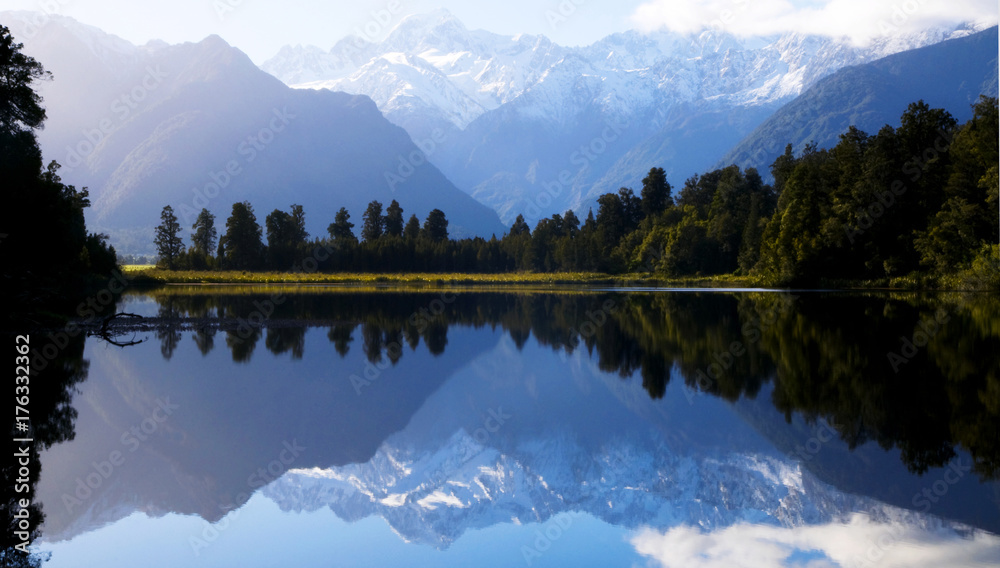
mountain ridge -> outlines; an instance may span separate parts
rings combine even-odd
[[[64,17],[55,17],[26,42],[24,50],[52,71],[55,79],[39,86],[49,118],[38,136],[45,156],[63,163],[60,175],[67,183],[89,188],[93,205],[87,212],[88,226],[110,235],[119,252],[152,253],[152,233],[164,205],[185,211],[181,225],[190,226],[201,207],[209,208],[222,226],[233,202],[248,200],[254,207],[260,224],[272,209],[286,210],[293,202],[304,206],[308,233],[322,238],[339,207],[347,207],[357,224],[369,201],[399,201],[406,215],[415,214],[422,219],[434,208],[445,210],[453,237],[500,234],[505,230],[495,213],[456,188],[437,168],[421,159],[423,152],[403,129],[387,121],[368,96],[291,89],[253,64],[245,54],[217,36],[177,45],[153,43],[140,47]],[[17,25],[18,13],[4,12],[0,17]],[[392,185],[388,179],[402,170],[403,175]],[[81,33],[87,41],[74,39]]]
[[[346,39],[327,52],[315,47],[287,48],[260,66],[297,88],[332,89],[369,94],[389,120],[407,129],[414,141],[429,138],[432,132],[441,132],[446,140],[430,159],[460,188],[498,211],[507,225],[520,213],[531,221],[572,208],[581,213],[602,193],[636,185],[650,167],[663,166],[673,185],[707,169],[776,110],[822,78],[847,65],[872,61],[893,53],[971,34],[985,27],[985,20],[908,34],[883,36],[862,48],[838,39],[792,33],[761,38],[741,38],[721,33],[616,32],[588,46],[567,49],[541,36],[503,36],[466,28],[448,12],[436,12],[428,17],[406,17],[380,42],[365,41],[349,67],[320,63],[341,59],[336,50]],[[631,124],[629,135],[604,148],[599,158],[580,166],[570,160],[578,146],[599,137],[607,121]],[[544,185],[558,179],[567,170],[571,181],[558,196],[547,192]],[[692,134],[679,132],[687,122],[697,125]],[[309,82],[294,82],[308,75]]]

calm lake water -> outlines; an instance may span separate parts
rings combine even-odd
[[[42,452],[37,493],[47,516],[37,545],[52,567],[482,566],[1000,566],[1000,339],[1000,300],[987,296],[863,293],[570,290],[470,292],[320,288],[175,287],[127,297],[118,309],[147,317],[118,341],[143,340],[124,349],[92,337],[72,343],[51,381],[65,387],[67,403],[52,421],[51,446]]]

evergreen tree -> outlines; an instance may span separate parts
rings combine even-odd
[[[404,225],[403,210],[395,198],[386,209],[385,222],[385,234],[394,237],[401,237],[403,234]]]
[[[193,233],[191,239],[195,251],[207,257],[211,254],[216,245],[217,239],[217,231],[214,225],[215,220],[215,216],[203,207],[192,227]]]
[[[448,233],[447,228],[449,223],[444,214],[440,209],[434,209],[428,214],[423,227],[423,231],[427,238],[433,242],[443,241],[448,239]]]
[[[530,236],[531,231],[529,226],[524,219],[523,215],[519,214],[516,218],[513,224],[509,233],[510,237],[524,235]]]
[[[183,242],[179,235],[181,228],[171,206],[166,205],[161,212],[161,224],[156,227],[154,241],[160,260],[160,264],[168,270],[174,270],[183,250]]]
[[[575,238],[579,233],[580,223],[579,219],[572,210],[567,210],[563,216],[563,225],[566,236],[570,238]]]
[[[305,229],[305,222],[303,208],[299,205],[292,205],[290,214],[276,209],[266,217],[265,222],[267,234],[267,253],[268,265],[272,268],[278,270],[285,270],[294,264],[296,256],[305,246],[308,235]]]
[[[335,216],[334,222],[328,226],[328,231],[331,238],[336,243],[342,245],[348,245],[358,243],[353,231],[354,224],[350,222],[350,215],[345,207],[341,207]]]
[[[383,206],[378,200],[372,200],[363,215],[362,238],[365,242],[373,242],[379,239],[383,234],[385,227],[385,219],[382,214]]]
[[[226,223],[227,230],[219,243],[219,262],[225,268],[235,270],[251,270],[259,268],[263,262],[264,245],[261,239],[263,231],[257,221],[250,203],[244,201],[233,205],[232,212]]]
[[[666,179],[665,172],[662,168],[654,167],[642,181],[643,186],[641,192],[641,206],[644,217],[652,217],[657,215],[667,208],[673,205],[671,194],[671,188]]]
[[[619,189],[618,195],[624,216],[625,228],[625,234],[629,233],[637,227],[643,216],[643,212],[640,199],[636,196],[631,188],[623,187]]]
[[[414,213],[409,219],[404,230],[404,236],[409,241],[416,241],[420,234],[420,221]]]

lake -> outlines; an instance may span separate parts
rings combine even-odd
[[[1000,301],[995,296],[880,292],[677,291],[570,288],[508,289],[173,286],[125,296],[116,309],[140,315],[111,339],[74,339],[32,383],[49,390],[32,401],[49,420],[32,424],[44,442],[36,491],[46,516],[37,545],[52,567],[303,566],[1000,566]]]

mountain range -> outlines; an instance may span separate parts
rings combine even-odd
[[[290,89],[254,65],[247,56],[215,35],[195,44],[167,45],[156,41],[140,47],[65,17],[52,16],[49,23],[24,42],[24,51],[41,62],[54,77],[39,88],[49,118],[38,139],[46,157],[60,162],[64,182],[89,187],[93,205],[87,216],[90,229],[109,233],[119,250],[151,250],[152,230],[164,205],[171,205],[185,227],[190,227],[202,206],[214,213],[221,228],[234,202],[249,200],[261,225],[269,211],[300,203],[305,209],[307,230],[313,237],[322,237],[341,205],[349,209],[358,228],[367,202],[398,200],[407,216],[414,214],[423,219],[432,208],[445,210],[453,236],[502,234],[504,229],[495,213],[459,190],[432,165],[403,129],[388,122],[368,97],[329,92]],[[26,13],[4,12],[0,17],[16,33]]]
[[[970,35],[991,25],[988,20],[909,34],[885,35],[860,48],[847,40],[793,33],[762,38],[742,38],[716,31],[694,34],[625,32],[613,34],[589,46],[569,48],[556,45],[543,36],[505,36],[468,28],[444,10],[405,18],[380,42],[345,37],[326,52],[314,46],[287,46],[261,67],[292,87],[335,90],[370,95],[389,120],[405,128],[416,141],[438,136],[444,140],[430,158],[456,185],[497,211],[507,225],[520,213],[530,221],[572,208],[584,214],[600,194],[625,186],[636,187],[650,167],[663,166],[672,185],[708,169],[783,105],[792,101],[818,81],[843,68],[875,61],[886,56]],[[919,98],[919,91],[901,94]]]
[[[586,47],[563,47],[540,35],[505,36],[468,28],[444,10],[403,18],[381,41],[344,37],[328,51],[312,46],[288,46],[258,68],[241,52],[216,36],[178,46],[154,41],[141,47],[66,17],[50,16],[47,24],[22,40],[16,35],[31,13],[2,11],[0,18],[55,77],[40,86],[49,119],[38,137],[46,158],[60,161],[64,182],[89,188],[93,205],[87,214],[90,228],[109,234],[119,252],[152,253],[152,230],[164,205],[172,205],[186,227],[203,206],[214,212],[220,227],[234,201],[251,201],[261,224],[269,211],[303,204],[309,234],[321,238],[338,208],[347,206],[358,229],[367,202],[399,200],[406,214],[422,218],[434,207],[446,211],[452,236],[501,236],[517,215],[533,221],[571,208],[584,216],[601,194],[626,186],[636,188],[650,167],[663,167],[675,189],[688,177],[729,163],[757,167],[767,178],[767,166],[788,142],[798,150],[811,140],[829,146],[850,124],[869,131],[896,122],[908,103],[922,98],[964,120],[979,94],[997,94],[997,32],[990,19],[915,33],[882,36],[861,47],[844,40],[798,33],[746,39],[715,30],[696,34],[628,31],[614,34]]]
[[[972,35],[889,56],[868,64],[845,68],[819,81],[800,96],[778,110],[720,160],[719,167],[731,164],[765,170],[790,142],[798,152],[810,141],[822,148],[833,147],[850,125],[873,135],[885,125],[897,125],[904,108],[919,99],[934,108],[945,108],[961,123],[972,117],[972,105],[980,95],[998,97],[998,29],[994,27]]]

